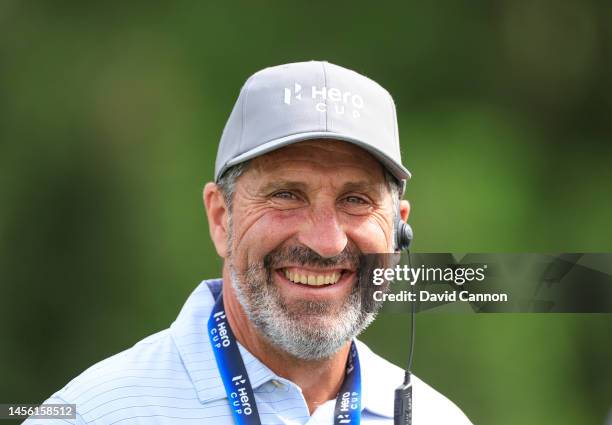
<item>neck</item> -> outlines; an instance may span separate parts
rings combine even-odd
[[[335,399],[344,379],[346,364],[350,347],[350,341],[330,358],[311,361],[297,358],[283,351],[269,342],[249,320],[238,300],[228,277],[224,276],[223,292],[225,312],[230,326],[238,342],[276,374],[291,381],[300,387],[307,403],[310,415],[320,405],[329,400]]]

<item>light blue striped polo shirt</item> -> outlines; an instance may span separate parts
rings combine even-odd
[[[207,322],[215,301],[207,284],[220,284],[216,281],[203,281],[190,296],[171,327],[144,339],[131,348],[96,364],[85,371],[48,399],[45,403],[76,403],[77,415],[76,420],[47,420],[31,419],[24,421],[26,425],[42,424],[51,425],[64,423],[77,424],[183,424],[214,425],[233,424],[233,418],[207,333]],[[310,415],[300,388],[290,381],[275,374],[243,347],[239,346],[254,391],[262,425],[333,424],[335,399],[322,404]],[[362,342],[356,341],[362,372],[362,424],[392,424],[394,390],[403,380],[403,370],[376,355]],[[414,381],[414,424],[469,424],[468,420],[452,402],[415,377]]]

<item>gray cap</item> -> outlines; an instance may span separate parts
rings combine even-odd
[[[383,164],[393,176],[403,183],[411,177],[410,172],[402,165],[395,107],[390,94],[376,82],[351,70],[327,62],[311,61],[276,66],[264,69],[251,76],[243,86],[222,134],[215,165],[215,178],[216,182],[229,167],[296,142],[312,139],[333,139],[352,143],[368,151]]]

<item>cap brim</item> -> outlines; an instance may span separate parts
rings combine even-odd
[[[264,154],[295,143],[307,140],[318,139],[331,139],[349,142],[367,151],[380,161],[385,168],[395,177],[400,181],[408,181],[411,177],[411,173],[402,165],[397,163],[384,153],[371,145],[358,139],[338,133],[322,131],[324,132],[309,132],[297,133],[270,141],[260,145],[228,161],[225,165],[219,172],[217,178],[221,176],[228,168],[232,166],[254,158]]]

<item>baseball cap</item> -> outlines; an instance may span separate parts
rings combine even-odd
[[[356,145],[366,150],[379,160],[393,176],[403,183],[411,177],[410,172],[402,165],[395,105],[389,92],[372,80],[352,70],[324,61],[310,61],[282,65],[266,68],[252,75],[243,86],[225,127],[219,145],[215,166],[215,182],[230,167],[277,149],[305,140],[324,139],[345,141]]]

